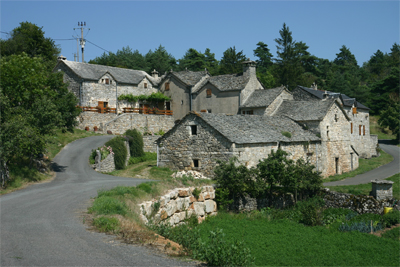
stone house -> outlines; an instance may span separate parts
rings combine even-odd
[[[300,158],[310,161],[323,176],[349,171],[351,167],[351,160],[353,159],[353,168],[358,168],[358,156],[350,146],[349,137],[341,137],[342,122],[349,120],[333,99],[326,106],[322,121],[326,120],[327,125],[331,113],[338,113],[338,122],[330,128],[330,138],[327,142],[325,134],[318,134],[318,129],[308,129],[303,125],[284,115],[265,116],[257,115],[250,116],[246,115],[233,115],[191,112],[183,118],[169,131],[157,140],[158,150],[158,166],[170,168],[174,170],[194,170],[202,172],[206,175],[212,176],[218,160],[225,161],[234,156],[242,163],[249,167],[254,166],[262,159],[267,157],[273,150],[281,149],[289,153],[291,159],[296,160]],[[334,153],[333,159],[328,159],[325,155],[330,152]]]
[[[172,98],[170,106],[176,119],[181,119],[190,111],[226,114],[238,114],[241,105],[245,103],[246,101],[255,90],[265,89],[256,76],[256,62],[248,60],[243,62],[243,73],[235,74],[212,76],[206,71],[192,72],[193,71],[170,72],[162,79],[159,85],[159,91]]]
[[[349,118],[350,122],[348,128],[352,145],[357,151],[362,158],[369,158],[377,155],[376,147],[377,147],[378,140],[376,135],[370,135],[369,112],[369,108],[359,102],[355,98],[351,98],[344,94],[327,91],[318,90],[315,84],[314,88],[309,88],[301,86],[296,87],[292,92],[294,100],[321,101],[327,98],[335,98],[339,103]]]
[[[126,101],[118,101],[117,97],[123,94],[142,95],[149,95],[158,91],[158,83],[160,79],[155,71],[152,77],[143,71],[127,69],[107,66],[83,63],[65,60],[67,59],[61,56],[53,71],[62,71],[64,74],[64,82],[69,83],[69,90],[72,91],[79,100],[79,105],[87,107],[103,107],[118,108],[118,113],[122,112],[123,107],[139,107],[140,103],[132,104]]]

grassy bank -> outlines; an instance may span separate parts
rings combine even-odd
[[[370,116],[370,134],[378,135],[378,139],[384,140],[385,139],[391,139],[395,141],[396,141],[396,136],[392,134],[392,133],[388,128],[384,128],[382,127],[378,124],[379,116]]]
[[[51,171],[46,173],[42,173],[37,170],[34,166],[32,166],[29,160],[25,160],[25,161],[9,166],[10,176],[11,179],[8,183],[6,189],[0,189],[0,195],[8,193],[25,187],[30,184],[35,183],[41,182],[49,180],[55,176]],[[43,159],[48,166],[52,159],[61,151],[63,147],[69,143],[79,139],[91,136],[96,135],[95,133],[78,129],[74,129],[74,133],[68,132],[63,133],[61,130],[57,130],[55,136],[47,136],[46,149],[45,154],[47,158]]]
[[[338,181],[358,175],[372,170],[389,163],[393,160],[393,157],[384,151],[382,149],[379,157],[373,157],[369,159],[359,159],[359,167],[353,171],[337,175],[330,176],[324,179],[323,182],[327,182]]]
[[[353,185],[333,186],[327,186],[330,190],[343,193],[347,193],[357,195],[369,195],[369,194],[372,189],[372,185],[373,184],[369,183],[367,184]],[[392,176],[386,179],[394,182],[392,189],[393,191],[393,197],[397,199],[400,199],[400,173]]]

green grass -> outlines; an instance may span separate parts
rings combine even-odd
[[[347,193],[357,195],[369,195],[369,193],[372,189],[372,185],[373,184],[369,183],[367,184],[353,185],[333,186],[327,186],[330,190],[342,193]],[[392,189],[393,191],[393,197],[397,199],[400,199],[400,173],[392,176],[386,179],[395,182]]]
[[[119,226],[119,222],[117,218],[112,218],[101,216],[94,219],[93,220],[93,225],[103,232],[114,232],[118,230]]]
[[[389,239],[380,238],[372,235],[356,232],[342,232],[321,226],[310,227],[288,220],[270,220],[263,218],[254,218],[245,214],[232,214],[222,213],[217,216],[211,217],[197,227],[201,230],[201,240],[207,240],[208,233],[218,228],[223,229],[227,242],[243,241],[245,246],[249,248],[257,266],[398,266],[400,243]]]
[[[382,238],[387,238],[395,241],[398,242],[400,241],[400,228],[398,227],[387,231],[382,234]]]
[[[145,152],[145,155],[141,157],[131,157],[129,160],[129,165],[136,164],[141,162],[150,161],[156,161],[157,159],[157,153],[147,152]]]
[[[379,116],[370,116],[370,134],[378,135],[378,139],[382,139],[380,140],[387,139],[396,139],[396,136],[392,134],[392,132],[387,128],[383,128],[378,124]]]
[[[372,170],[376,168],[389,163],[393,161],[393,157],[384,151],[382,149],[379,157],[373,157],[369,159],[359,159],[359,167],[356,169],[350,172],[344,173],[343,174],[330,176],[324,179],[323,182],[327,182],[338,181],[358,175]]]
[[[97,198],[96,198],[92,206],[88,209],[89,213],[93,213],[97,215],[111,215],[115,214],[126,215],[128,211],[126,204],[122,201],[116,198],[109,196],[102,196]]]

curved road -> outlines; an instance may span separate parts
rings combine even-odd
[[[372,182],[370,181],[375,179],[382,180],[400,172],[399,161],[400,163],[400,147],[395,145],[391,145],[389,140],[379,140],[379,144],[380,148],[384,150],[387,153],[393,156],[393,161],[387,164],[365,173],[356,176],[351,178],[349,178],[339,181],[325,183],[322,185],[326,186],[349,185],[366,184]]]
[[[79,213],[87,209],[91,197],[97,196],[97,189],[107,189],[120,185],[134,186],[147,180],[109,176],[96,172],[89,167],[88,160],[91,150],[104,144],[112,136],[97,136],[78,140],[66,146],[54,159],[57,174],[54,180],[48,183],[36,184],[15,192],[0,197],[0,266],[170,266],[195,265],[194,263],[182,262],[168,258],[144,247],[125,244],[114,240],[113,236],[88,231],[83,223]]]

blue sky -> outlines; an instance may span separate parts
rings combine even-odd
[[[399,1],[6,1],[0,0],[1,15],[1,38],[6,39],[8,32],[17,27],[21,21],[29,21],[43,28],[46,37],[50,37],[61,47],[63,55],[73,61],[77,48],[76,40],[64,40],[80,34],[80,30],[76,30],[78,21],[85,21],[90,31],[84,30],[84,36],[90,42],[85,45],[85,61],[101,56],[104,51],[100,48],[113,52],[127,46],[144,54],[162,45],[177,59],[181,58],[190,47],[203,52],[208,47],[219,61],[225,50],[234,45],[238,51],[243,50],[244,54],[255,61],[253,51],[259,41],[266,43],[275,57],[276,53],[275,38],[279,38],[279,32],[285,22],[290,29],[294,40],[305,42],[309,47],[309,52],[318,57],[334,60],[341,47],[345,44],[355,56],[360,66],[368,60],[378,49],[388,53],[394,42],[399,43]]]

